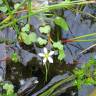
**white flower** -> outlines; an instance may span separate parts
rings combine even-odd
[[[25,84],[25,80],[20,80],[19,83],[20,81],[20,85],[24,85]]]
[[[38,79],[37,81],[36,79],[34,83],[36,84],[39,83]]]
[[[43,57],[43,64],[47,64],[46,63],[48,59],[49,63],[53,63],[53,60],[51,56],[54,54],[54,51],[52,51],[48,52],[47,48],[44,48],[44,53],[39,53],[38,55],[41,57]]]

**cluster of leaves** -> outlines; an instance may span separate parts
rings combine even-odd
[[[76,68],[74,71],[75,77],[76,75],[75,85],[79,88],[81,88],[82,85],[89,85],[96,84],[96,69],[95,71],[96,67],[96,59],[91,58],[88,62],[89,63],[83,64],[81,68]]]
[[[37,37],[37,36],[36,32],[31,32],[30,30],[30,26],[31,25],[27,24],[25,26],[21,28],[21,31],[19,35],[19,39],[20,41],[25,43],[27,45],[31,45],[33,43],[38,43],[39,45],[44,47],[44,46],[48,44],[48,38],[47,38]],[[65,56],[63,46],[65,45],[62,45],[61,41],[57,41],[57,42],[52,41],[51,43],[52,46],[53,44],[53,48],[57,49],[58,51],[59,56],[58,54],[58,60],[60,60],[64,59]],[[56,19],[55,17],[53,21],[54,23],[55,24],[63,29],[63,30],[68,31],[69,30],[68,25],[65,20],[61,17],[57,16]],[[51,32],[51,26],[49,24],[45,24],[45,25],[42,26],[42,24],[39,28],[40,33],[47,36],[48,37],[49,34],[50,36]],[[52,40],[52,38],[50,39]]]
[[[58,49],[59,51],[58,59],[60,60],[64,59],[65,55],[64,51],[63,46],[59,40],[58,42],[54,42],[53,45],[53,47]]]
[[[16,96],[16,94],[14,92],[14,86],[10,83],[0,83],[0,87],[1,85],[3,89],[4,91],[4,92],[0,94],[0,96]]]

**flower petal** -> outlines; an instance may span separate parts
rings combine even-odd
[[[44,47],[44,52],[45,54],[49,52],[48,51],[46,47]]]
[[[52,63],[53,63],[53,59],[50,57],[48,57],[49,62]]]
[[[42,53],[37,54],[41,57],[44,57],[44,54]]]
[[[46,64],[47,59],[45,57],[43,60],[44,65],[45,64]]]
[[[50,51],[49,56],[52,56],[54,53],[54,51]]]

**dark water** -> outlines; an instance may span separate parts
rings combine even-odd
[[[21,63],[15,63],[11,61],[8,61],[6,64],[6,80],[11,81],[14,85],[17,92],[17,88],[18,90],[20,86],[19,82],[22,78],[23,79],[34,77],[38,77],[39,83],[39,84],[35,90],[32,91],[35,92],[43,87],[55,76],[66,73],[66,71],[68,71],[72,72],[72,71],[75,67],[80,65],[81,67],[81,64],[87,62],[90,57],[92,56],[96,56],[96,50],[95,46],[92,50],[90,50],[85,54],[79,54],[82,50],[90,46],[91,45],[96,43],[96,42],[75,42],[71,43],[66,43],[64,46],[65,53],[66,55],[65,59],[61,62],[57,61],[56,57],[54,57],[54,63],[49,65],[51,66],[50,67],[48,75],[48,80],[46,84],[44,82],[44,77],[45,75],[44,70],[45,70],[43,66],[39,64],[42,62],[36,58],[32,53],[31,55],[32,51],[35,55],[36,51],[37,53],[41,51],[41,49],[37,48],[37,50],[33,49],[34,45],[30,46],[25,46],[24,44],[20,44],[20,49],[17,48],[14,44],[11,46],[15,46],[15,47],[17,51],[20,55],[23,58]],[[68,10],[66,10],[60,15],[63,15],[67,22],[68,22],[70,29],[68,32],[64,32],[64,31],[60,29],[62,39],[63,38],[70,38],[83,35],[86,34],[93,33],[91,32],[96,32],[96,19],[94,19],[91,17],[85,14],[81,14],[77,13],[75,15],[72,11]],[[85,95],[81,90],[79,93],[79,95],[78,95],[76,87],[72,87],[65,90],[67,91],[63,93],[59,96],[87,96],[88,92],[87,91]],[[16,39],[16,34],[14,30],[9,28],[8,28],[4,30],[3,31],[0,35],[2,37],[10,39],[13,41],[17,40]],[[30,23],[31,24],[34,26],[34,29],[31,29],[36,31],[38,35],[42,35],[38,33],[38,27],[40,26],[41,22],[34,17],[32,17]],[[87,5],[83,8],[83,12],[87,12],[91,14],[95,14],[93,15],[96,16],[96,12],[95,11],[96,9],[93,9],[93,8],[95,5],[88,6],[90,5]],[[10,50],[9,49],[8,54],[10,54]],[[24,20],[24,23],[26,23],[26,20]],[[22,52],[20,51],[22,50],[26,50]],[[12,2],[10,4],[12,7]],[[11,30],[13,32],[8,32]],[[25,14],[21,14],[21,16],[23,15]],[[55,31],[55,30],[56,29],[52,30]],[[58,27],[57,29],[59,29]],[[46,38],[45,36],[44,38]],[[89,39],[88,37],[87,39]]]

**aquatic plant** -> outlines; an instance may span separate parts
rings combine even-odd
[[[46,72],[45,81],[47,81],[48,68],[49,65],[47,65],[47,61],[48,59],[49,63],[53,63],[52,55],[54,54],[54,51],[52,51],[48,52],[47,48],[44,48],[44,53],[39,53],[38,55],[41,57],[43,57],[43,65],[45,66]]]
[[[85,64],[81,65],[81,68],[75,68],[74,71],[74,75],[76,76],[75,85],[79,88],[80,88],[84,85],[95,85],[96,83],[96,70],[95,72],[96,64],[96,59],[92,58],[90,58],[90,60]]]
[[[5,82],[7,83],[1,82],[0,81],[0,86],[2,86],[4,88],[2,89],[6,91],[1,93],[0,92],[0,96],[16,96],[16,93],[14,93],[14,86],[12,84]]]
[[[9,39],[8,41],[6,37],[0,40],[1,44],[3,42],[7,44],[13,51],[10,57],[9,55],[0,60],[1,61],[11,60],[15,62],[16,64],[21,59],[23,59],[19,57],[19,52],[18,52],[12,47],[9,45],[16,45],[18,42],[18,45],[22,45],[22,44],[29,47],[31,46],[34,50],[32,50],[35,55],[36,58],[42,57],[44,57],[40,59],[45,68],[45,80],[47,83],[48,70],[51,62],[52,64],[54,60],[54,56],[59,61],[60,61],[64,60],[65,56],[66,56],[64,48],[65,45],[66,47],[65,43],[82,42],[91,42],[96,41],[96,37],[95,39],[96,34],[95,32],[90,34],[88,34],[81,36],[69,38],[70,39],[61,38],[60,33],[61,35],[61,31],[56,30],[54,30],[58,32],[54,32],[52,31],[56,28],[54,26],[58,27],[59,28],[65,32],[70,31],[70,28],[67,21],[65,17],[61,16],[55,12],[50,12],[53,11],[61,9],[66,9],[70,10],[74,12],[77,12],[81,14],[83,13],[81,9],[79,10],[75,9],[76,7],[74,6],[79,5],[77,6],[81,7],[87,4],[91,4],[95,3],[95,0],[83,1],[79,0],[73,1],[75,0],[66,0],[59,3],[56,2],[56,4],[48,4],[48,1],[44,2],[46,1],[44,0],[41,5],[38,1],[36,3],[36,0],[24,0],[15,4],[15,3],[11,6],[8,0],[0,0],[0,6],[1,16],[0,14],[1,19],[0,26],[0,30],[3,31],[3,29],[9,28],[16,31],[14,38],[16,37],[17,38],[13,41],[12,41]],[[96,84],[96,79],[95,75],[96,75],[95,67],[96,60],[94,59],[90,59],[89,61],[80,68],[76,68],[74,71],[74,75],[76,76],[75,85],[79,88],[84,84],[88,85],[92,84]],[[53,86],[45,92],[40,95],[41,96],[46,96],[46,94],[52,94],[53,91],[60,85],[66,81],[67,80],[62,80],[62,81]],[[13,96],[12,94],[14,94],[13,87],[13,85],[7,84],[6,83],[3,87],[6,91],[6,95],[10,96],[10,94]],[[35,25],[30,24],[32,17],[36,17],[34,18],[40,21],[40,25],[36,26],[36,28],[35,29]],[[96,19],[96,17],[91,14],[85,12],[87,15],[95,19]],[[23,48],[17,46],[14,47],[18,47],[18,49],[19,51],[23,49]],[[91,39],[85,39],[89,37],[95,37]],[[88,48],[88,49],[93,47],[96,45],[96,44],[95,44]],[[44,49],[44,53],[41,53],[41,50]],[[87,49],[86,49],[81,52],[81,53],[85,52]],[[23,13],[26,15],[21,16],[19,16],[23,14]],[[94,66],[94,67],[91,71],[92,66]],[[68,81],[71,78],[67,78]],[[53,57],[52,59],[52,55],[54,55]],[[2,78],[0,78],[1,80],[2,82]],[[25,20],[27,21],[22,21]]]

